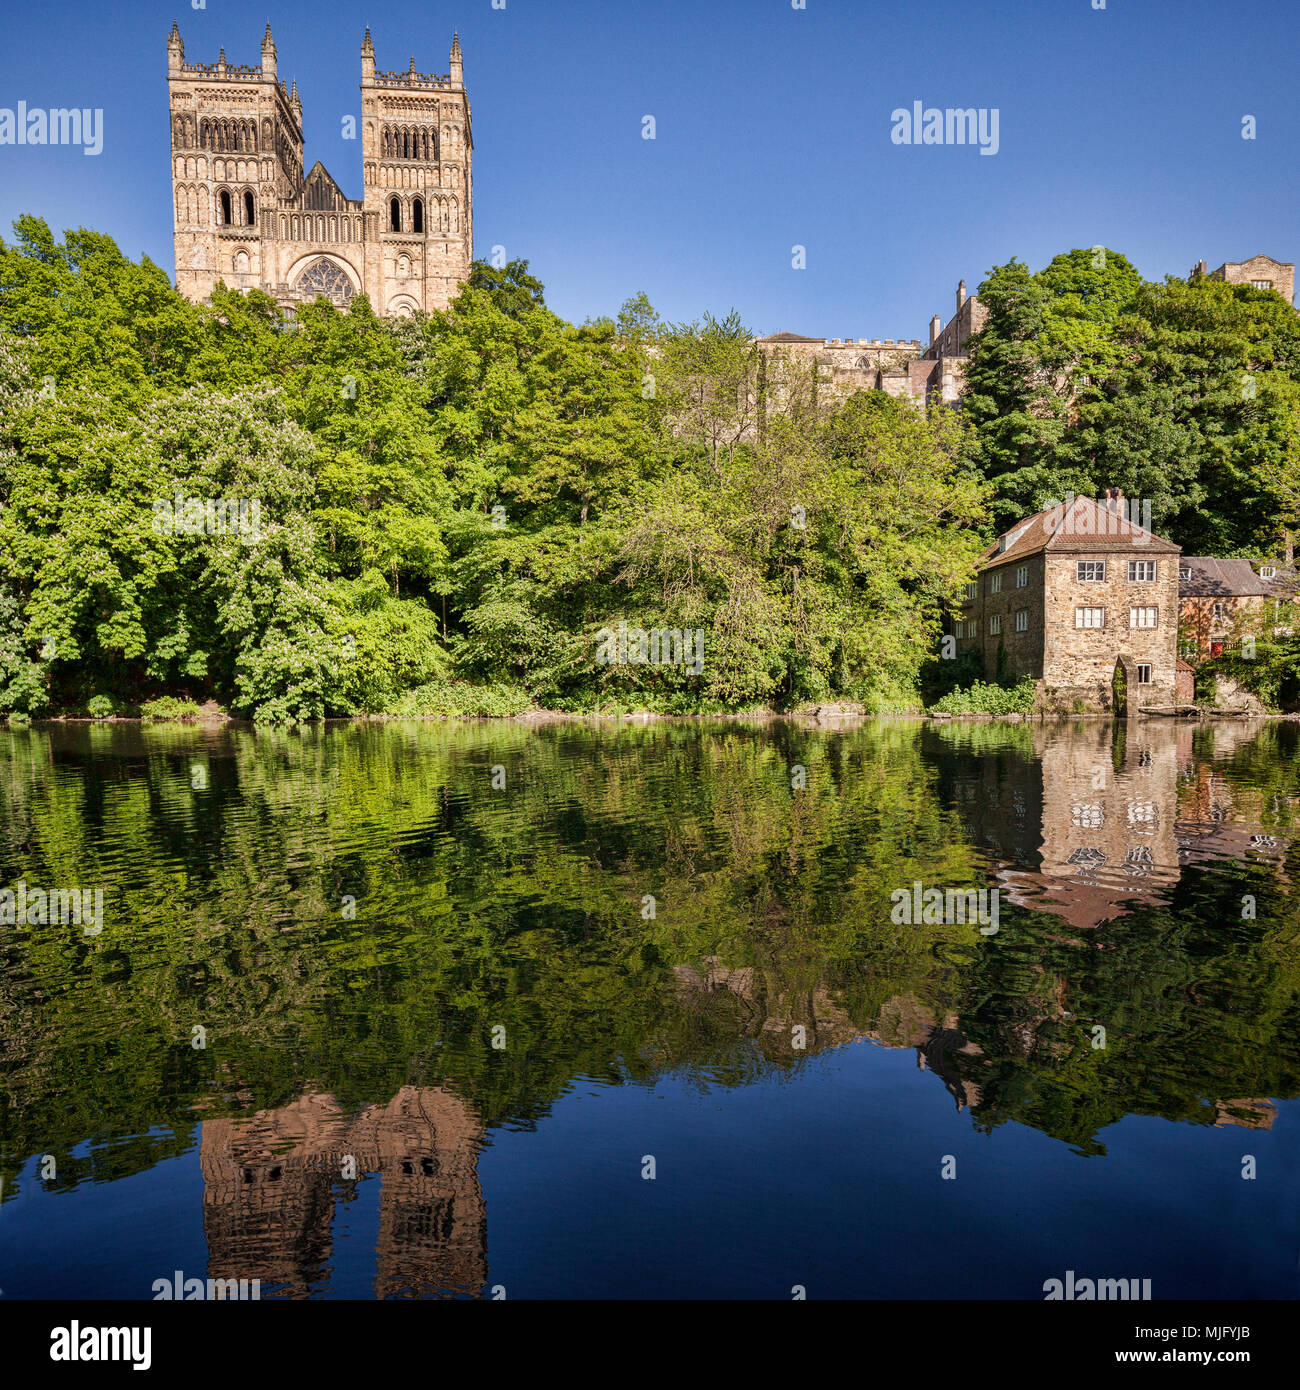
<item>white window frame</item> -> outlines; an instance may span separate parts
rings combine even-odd
[[[1020,609],[1015,614],[1015,620],[1014,627],[1016,632],[1027,632],[1029,628],[1029,612],[1025,609]]]
[[[965,585],[965,597],[967,601],[974,600],[978,594],[978,581],[974,581]]]
[[[1138,663],[1136,666],[1136,683],[1139,685],[1149,685],[1153,683],[1153,666],[1148,663]],[[1143,679],[1143,672],[1146,672],[1146,677]]]
[[[1276,577],[1276,567],[1273,565],[1261,565],[1258,572],[1261,579],[1271,580]]]
[[[992,573],[989,577],[989,594],[995,594],[1001,592],[1003,575],[1001,570]]]
[[[1017,567],[1016,572],[1016,588],[1022,588],[1027,587],[1029,582],[1029,569],[1028,565],[1022,565]]]
[[[1001,635],[1001,615],[991,615],[988,620],[988,631],[990,636],[995,635]]]
[[[1099,630],[1106,628],[1106,611],[1104,606],[1087,606],[1081,605],[1075,607],[1074,626],[1076,630]],[[1095,622],[1084,619],[1084,614],[1100,614],[1100,621]]]
[[[1159,624],[1159,612],[1158,605],[1141,605],[1129,607],[1129,626],[1131,630],[1151,630],[1157,628]],[[1144,615],[1150,615],[1150,621],[1144,621]]]
[[[1128,565],[1128,576],[1129,582],[1154,582],[1158,576],[1158,563],[1153,560],[1129,560]]]
[[[1190,582],[1192,578],[1192,570],[1190,566],[1184,566],[1180,565],[1179,574],[1180,581],[1186,582]]]
[[[1078,560],[1076,570],[1076,582],[1083,583],[1098,583],[1105,582],[1107,573],[1107,562],[1103,560]],[[1100,574],[1093,574],[1088,571],[1099,569]]]

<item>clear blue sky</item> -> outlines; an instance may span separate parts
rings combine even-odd
[[[736,307],[755,330],[861,337],[925,337],[930,314],[950,315],[959,277],[973,289],[991,266],[1017,255],[1037,269],[1059,250],[1102,243],[1127,254],[1150,279],[1263,252],[1292,261],[1300,250],[1300,92],[1294,54],[1300,7],[1287,0],[1109,0],[1100,12],[1087,0],[807,0],[803,11],[786,0],[507,0],[503,11],[487,1],[228,0],[41,4],[0,0],[0,105],[103,107],[104,153],[0,146],[0,233],[23,211],[43,215],[56,229],[87,224],[172,271],[165,38],[175,16],[190,60],[256,63],[269,17],[283,77],[297,79],[304,106],[307,167],[319,157],[351,197],[361,196],[360,144],[341,139],[341,117],[358,112],[359,45],[369,23],[380,67],[446,71],[452,28],[459,28],[474,119],[477,255],[497,244],[532,263],[555,310],[574,320],[611,312],[638,288],[671,320]],[[891,144],[891,112],[918,99],[928,105],[999,109],[1000,150]],[[1241,139],[1242,115],[1257,117],[1257,140]],[[790,268],[794,244],[807,246],[807,269]],[[657,139],[641,139],[643,115],[655,115]]]

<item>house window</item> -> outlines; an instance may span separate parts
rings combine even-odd
[[[1028,610],[1018,610],[1015,615],[1015,632],[1024,632],[1028,630],[1029,626],[1029,615]]]
[[[1192,578],[1192,571],[1190,566],[1180,566],[1179,575],[1180,581],[1190,581]]]
[[[1264,290],[1271,290],[1273,287],[1273,281],[1261,279],[1259,280],[1253,280],[1250,282],[1253,287]]]
[[[995,594],[1001,591],[1003,574],[999,571],[989,576],[989,594]]]
[[[1218,601],[1213,602],[1213,620],[1216,625],[1220,624],[1224,621],[1225,615],[1225,603]]]
[[[978,591],[978,582],[973,582],[966,585],[965,590],[965,596],[968,601],[976,598]]]
[[[990,616],[988,623],[989,635],[1000,635],[1001,631],[1001,615]]]
[[[1276,577],[1276,567],[1272,565],[1261,565],[1258,572],[1261,579],[1271,580]]]
[[[1157,562],[1146,560],[1137,561],[1130,560],[1128,566],[1128,577],[1130,582],[1147,582],[1154,581],[1157,576]]]
[[[1158,606],[1135,606],[1130,608],[1130,629],[1150,629],[1158,626]]]
[[[1152,683],[1152,666],[1149,664],[1138,664],[1136,669],[1137,671],[1137,684],[1142,685],[1148,685]]]
[[[1103,628],[1105,624],[1105,607],[1075,607],[1075,629],[1096,628]]]
[[[1016,572],[1016,588],[1023,588],[1028,586],[1029,578],[1029,570],[1027,565],[1022,565],[1017,567]]]
[[[1106,561],[1078,561],[1077,566],[1077,582],[1103,582],[1106,577]]]

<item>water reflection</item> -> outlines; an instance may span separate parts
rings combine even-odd
[[[0,884],[103,884],[105,931],[0,922],[0,1171],[3,1202],[101,1187],[197,1155],[210,1277],[252,1279],[286,1298],[329,1292],[338,1263],[363,1259],[336,1240],[340,1212],[378,1184],[378,1230],[365,1276],[378,1297],[483,1294],[491,1279],[478,1157],[491,1132],[531,1133],[578,1084],[649,1087],[670,1076],[722,1095],[775,1076],[800,1084],[815,1063],[866,1044],[915,1052],[917,1088],[942,1084],[965,1125],[992,1136],[1013,1121],[1090,1156],[1107,1154],[1107,1127],[1136,1114],[1178,1122],[1190,1154],[1200,1133],[1236,1126],[1265,1133],[1300,1086],[1300,921],[1290,865],[1300,791],[1292,724],[1121,724],[1096,720],[1054,726],[882,723],[830,732],[784,724],[333,726],[300,734],[66,726],[0,734]],[[985,938],[973,924],[893,924],[890,890],[913,882],[999,887],[1004,903],[999,933]],[[909,1105],[891,1098],[886,1119],[907,1128]],[[507,792],[492,789],[495,766],[507,767]],[[807,789],[792,788],[793,766],[808,768]]]
[[[358,1182],[377,1175],[380,1185],[375,1295],[381,1297],[480,1292],[486,1280],[486,1230],[483,1199],[477,1175],[477,1154],[483,1131],[467,1105],[453,1093],[433,1088],[406,1086],[385,1105],[368,1105],[351,1112],[329,1093],[308,1092],[289,1104],[242,1120],[216,1119],[202,1122],[199,1149],[204,1188],[204,1226],[209,1258],[208,1278],[262,1280],[262,1296],[302,1297],[325,1287],[332,1254],[332,1228],[337,1202],[354,1199]]]

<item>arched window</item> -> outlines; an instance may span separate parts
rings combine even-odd
[[[232,222],[232,213],[230,193],[226,190],[222,190],[219,195],[220,203],[220,225],[229,226]]]
[[[412,230],[416,233],[422,233],[424,230],[424,211],[422,199],[418,198],[413,199],[412,210]]]
[[[256,216],[253,192],[245,190],[244,195],[245,226],[255,226]]]
[[[393,198],[390,202],[390,230],[398,232],[402,231],[401,218],[401,209],[399,199]]]

